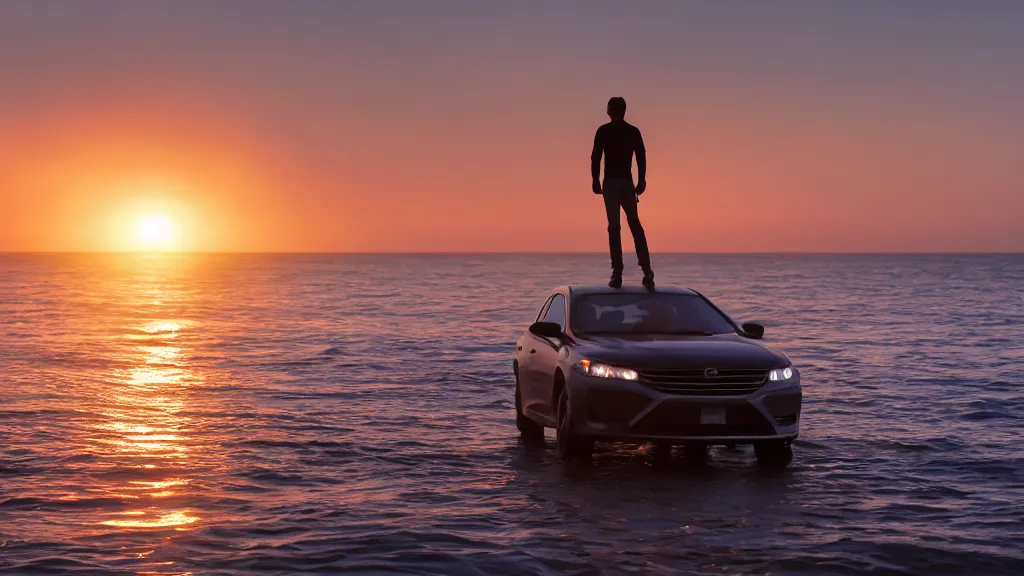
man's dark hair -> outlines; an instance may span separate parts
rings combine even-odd
[[[612,97],[608,102],[607,108],[608,114],[614,118],[623,118],[626,111],[626,100],[622,97]]]

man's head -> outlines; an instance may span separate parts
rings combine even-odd
[[[626,110],[626,101],[621,97],[613,97],[608,101],[607,108],[607,113],[612,120],[623,120]]]

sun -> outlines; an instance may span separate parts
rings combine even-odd
[[[138,238],[142,248],[156,250],[167,250],[172,248],[175,237],[175,232],[173,224],[167,217],[160,215],[151,215],[142,219],[139,223],[136,230]]]

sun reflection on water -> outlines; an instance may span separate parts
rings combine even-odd
[[[178,511],[164,514],[157,517],[149,517],[142,519],[114,519],[102,521],[100,524],[125,528],[154,528],[182,526],[192,524],[199,521],[198,517],[190,515],[185,512]],[[121,512],[122,515],[135,516],[141,516],[147,513],[140,511]]]
[[[170,303],[187,304],[188,293],[176,291],[168,279],[154,272],[139,279],[122,302],[129,312],[118,333],[124,346],[112,347],[110,360],[113,364],[104,386],[96,389],[98,406],[91,411],[96,420],[90,424],[94,432],[88,439],[95,455],[109,462],[103,483],[89,490],[88,497],[118,498],[120,505],[104,511],[93,520],[96,525],[114,528],[122,533],[166,530],[179,531],[190,530],[203,520],[195,505],[195,488],[190,478],[203,454],[192,419],[186,414],[193,389],[204,384],[204,377],[191,363],[195,322],[173,317]],[[165,573],[168,567],[154,561],[146,569]],[[159,540],[148,542],[148,547],[159,549]]]
[[[116,454],[120,464],[144,470],[145,479],[132,479],[109,489],[109,494],[118,496],[139,507],[112,513],[116,517],[100,520],[98,524],[126,529],[179,528],[196,523],[201,519],[192,509],[168,507],[160,503],[172,500],[190,482],[179,475],[179,471],[187,466],[190,455],[190,418],[181,415],[187,388],[202,381],[188,366],[185,351],[182,347],[149,342],[134,348],[125,361],[134,366],[114,371],[107,397],[111,405],[102,414],[108,421],[96,423],[96,428],[106,433],[93,439],[107,448],[107,454]],[[138,327],[131,336],[137,338],[143,333],[156,341],[178,334],[182,326],[179,322],[152,321]],[[142,465],[140,461],[155,462]]]

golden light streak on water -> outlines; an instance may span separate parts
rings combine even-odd
[[[111,380],[114,385],[110,397],[116,404],[106,415],[115,420],[97,425],[110,432],[110,436],[96,439],[97,443],[110,446],[118,453],[134,459],[170,460],[175,465],[188,461],[190,436],[185,434],[189,427],[189,419],[179,415],[184,406],[188,387],[202,380],[189,369],[184,348],[159,345],[142,345],[123,360],[137,364],[126,370],[115,371]],[[188,526],[199,521],[200,517],[192,510],[161,507],[158,503],[179,494],[166,488],[187,485],[188,480],[174,476],[154,480],[131,480],[111,491],[145,506],[138,509],[118,512],[118,517],[101,520],[98,524],[126,529],[145,529]],[[135,331],[160,339],[177,335],[184,324],[174,321],[152,321],[136,327]],[[147,465],[147,470],[158,471],[160,464]]]
[[[120,505],[107,505],[105,511],[92,516],[90,524],[125,534],[138,533],[140,547],[125,548],[124,553],[146,561],[137,567],[137,574],[189,574],[175,570],[175,562],[162,562],[158,552],[171,542],[167,534],[191,530],[201,523],[204,515],[197,507],[189,475],[207,455],[198,441],[192,418],[183,413],[190,409],[190,390],[205,383],[205,378],[191,363],[194,345],[190,340],[201,325],[175,316],[196,294],[178,288],[173,277],[176,271],[172,260],[142,259],[135,283],[110,286],[112,293],[104,296],[130,312],[118,317],[120,325],[110,325],[117,339],[130,345],[111,346],[106,359],[110,367],[103,379],[90,382],[88,395],[96,404],[75,409],[86,421],[91,432],[81,439],[81,457],[96,458],[107,472],[67,496],[67,501],[116,500]],[[93,289],[99,294],[107,287],[101,283]]]
[[[114,526],[125,528],[154,528],[180,526],[192,524],[199,521],[198,517],[190,515],[184,512],[172,512],[148,519],[137,520],[127,519],[123,520],[117,519],[106,520],[99,523],[103,525]],[[139,511],[137,515],[146,514]],[[125,512],[125,515],[134,514]]]

